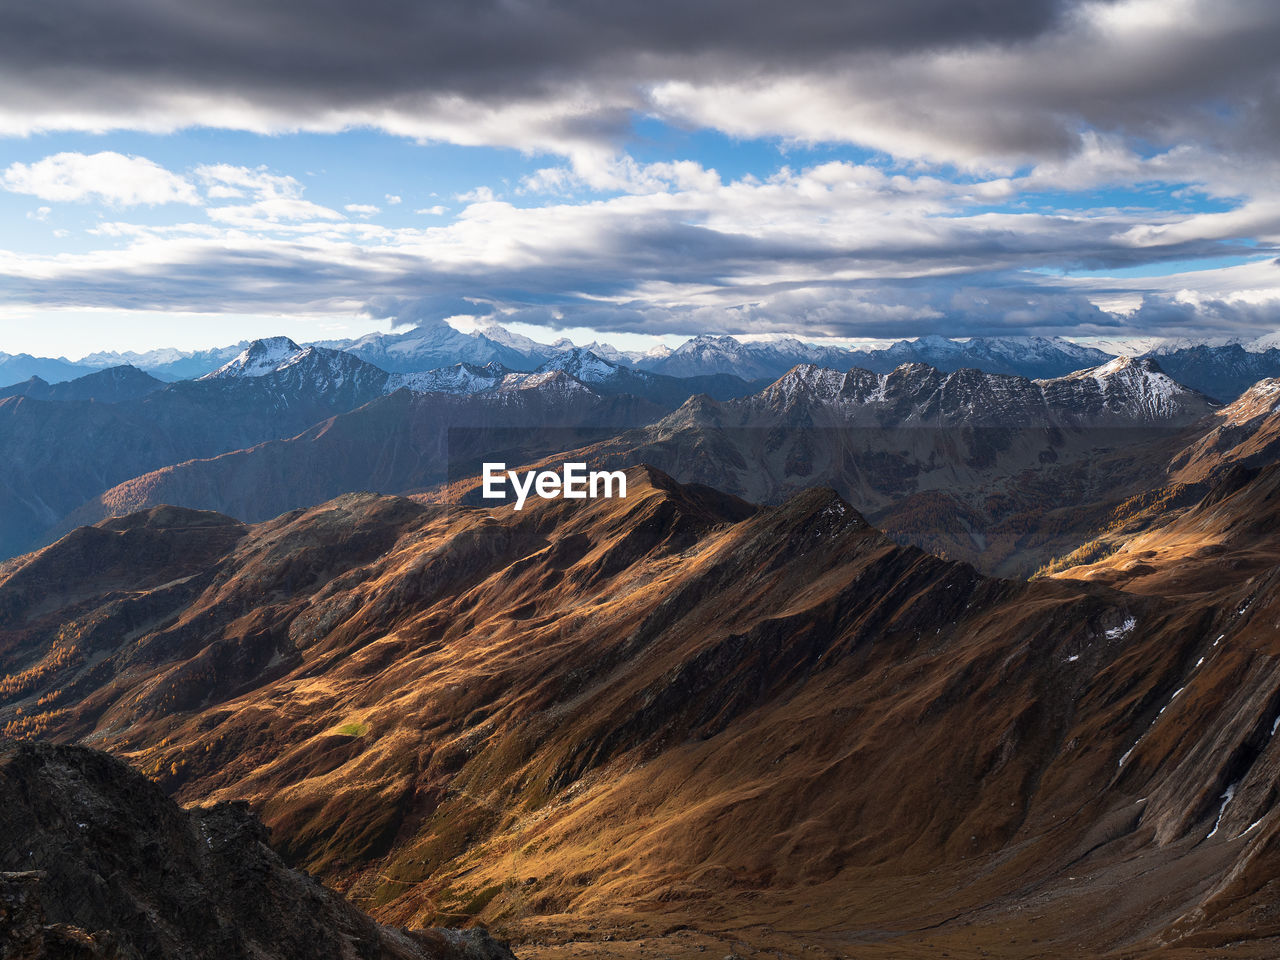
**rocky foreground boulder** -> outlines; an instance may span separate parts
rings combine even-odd
[[[510,951],[480,930],[409,931],[380,925],[305,873],[289,869],[268,845],[268,830],[241,804],[222,804],[202,809],[183,810],[150,781],[121,761],[92,749],[0,740],[0,960],[238,960],[331,960],[514,960]]]

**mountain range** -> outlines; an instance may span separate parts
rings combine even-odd
[[[476,502],[482,462],[578,459],[611,469],[647,461],[685,482],[704,483],[758,502],[774,503],[815,484],[831,486],[903,541],[1001,573],[1025,575],[1076,546],[1116,504],[1161,482],[1172,458],[1216,424],[1217,404],[1168,378],[1153,360],[1115,360],[1089,371],[1043,381],[964,370],[948,374],[922,364],[907,364],[887,374],[798,366],[760,392],[722,401],[697,394],[664,417],[660,407],[600,389],[617,368],[586,353],[569,367],[593,381],[587,384],[563,370],[519,375],[493,368],[454,368],[466,381],[467,394],[406,393],[383,397],[297,434],[217,456],[173,463],[102,490],[56,525],[50,533],[166,503],[221,512],[255,522],[355,489]],[[1041,523],[1045,511],[1058,519]]]
[[[700,391],[725,399],[750,393],[753,385],[727,374],[681,379],[625,368],[581,350],[565,351],[531,373],[517,373],[495,365],[406,374],[390,373],[346,351],[301,346],[283,337],[251,342],[218,368],[194,380],[166,384],[133,367],[117,367],[56,384],[34,379],[0,392],[0,497],[6,508],[0,516],[0,555],[13,555],[65,530],[68,516],[99,494],[152,472],[304,434],[334,442],[343,430],[326,425],[328,418],[375,403],[360,419],[371,432],[354,443],[355,460],[331,459],[313,475],[323,499],[349,488],[390,482],[397,492],[449,479],[448,431],[514,429],[531,432],[518,438],[512,455],[527,456],[581,443],[654,420]],[[258,494],[262,504],[295,506],[308,482],[278,477]],[[358,447],[398,429],[406,447],[388,461]],[[457,435],[456,451],[479,449]],[[350,471],[335,482],[334,469]],[[249,510],[256,519],[269,515]]]
[[[274,338],[246,343],[197,377],[170,383],[127,364],[58,383],[30,377],[0,397],[0,805],[20,831],[0,851],[0,918],[22,915],[23,950],[78,948],[84,956],[510,957],[493,940],[432,929],[480,926],[536,957],[770,956],[1199,958],[1276,956],[1280,935],[1273,890],[1280,877],[1280,677],[1274,627],[1280,616],[1280,378],[1253,381],[1228,403],[1219,398],[1268,363],[1267,349],[1172,347],[1159,355],[1092,358],[1047,341],[1017,354],[1026,365],[1057,353],[1100,363],[1035,377],[966,366],[951,341],[912,341],[943,366],[910,357],[886,370],[797,360],[774,378],[745,379],[808,349],[791,341],[766,348],[709,337],[647,360],[561,343],[522,370],[490,356],[413,370],[420,336],[365,343],[407,369],[390,370],[347,349]],[[480,463],[495,460],[526,469],[575,461],[627,472],[625,498],[530,501],[520,510],[479,497]],[[1214,372],[1214,395],[1182,381],[1169,370]],[[970,340],[991,366],[1013,355]]]
[[[17,505],[4,521],[8,554],[41,545],[79,525],[164,503],[222,512],[255,522],[353,490],[474,498],[476,490],[431,491],[478,475],[483,461],[531,462],[566,452],[609,467],[649,461],[685,481],[701,482],[770,504],[817,482],[832,486],[905,542],[1003,574],[1025,575],[1080,544],[1080,532],[1125,499],[1160,481],[1169,460],[1211,426],[1215,403],[1169,378],[1154,360],[1114,360],[1093,369],[1039,381],[966,369],[947,374],[917,362],[884,374],[798,366],[762,390],[726,375],[680,379],[628,368],[580,349],[566,350],[532,374],[466,364],[423,374],[390,374],[347,353],[280,340],[255,342],[210,375],[110,406],[0,401],[0,447],[15,450],[4,473]],[[1054,525],[1033,520],[1046,509],[1059,518]]]
[[[922,362],[947,373],[966,368],[1037,379],[1055,377],[1108,362],[1115,355],[1057,337],[978,337],[959,341],[931,335],[897,342],[885,348],[859,349],[808,343],[790,337],[745,341],[729,336],[695,336],[673,350],[662,345],[648,351],[624,351],[598,341],[581,348],[563,338],[552,344],[543,344],[490,323],[466,334],[441,321],[393,333],[373,333],[354,339],[323,341],[310,346],[349,353],[389,373],[422,374],[463,364],[479,368],[493,365],[511,372],[529,372],[559,361],[561,354],[585,351],[618,366],[676,378],[728,375],[748,381],[773,381],[797,364],[810,364],[846,371],[854,367],[884,374],[905,363]],[[1222,402],[1231,402],[1259,378],[1280,376],[1280,349],[1271,336],[1248,342],[1190,344],[1180,341],[1159,342],[1143,355],[1157,359],[1174,378]],[[76,362],[0,354],[0,388],[37,376],[53,384],[99,369],[130,365],[164,381],[199,378],[214,371],[251,346],[248,342],[218,349],[189,352],[166,349],[140,353],[96,352]]]
[[[523,942],[585,945],[606,956],[725,954],[1044,957],[1270,956],[1280,935],[1271,887],[1279,873],[1275,727],[1280,693],[1274,645],[1278,569],[1256,564],[1198,591],[1132,593],[1078,579],[1000,580],[889,540],[833,491],[812,488],[767,508],[636,466],[627,499],[535,502],[521,512],[352,494],[251,527],[217,514],[164,506],[81,529],[41,552],[0,567],[0,715],[8,735],[90,742],[124,758],[184,804],[244,801],[264,819],[281,854],[369,907],[380,922],[414,928],[470,920]],[[1275,529],[1274,499],[1234,482],[1200,504]],[[1223,566],[1253,547],[1247,538],[1219,552]]]

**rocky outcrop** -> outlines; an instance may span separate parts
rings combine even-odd
[[[11,960],[312,960],[511,960],[511,953],[479,930],[412,933],[379,925],[310,876],[287,868],[268,845],[268,831],[242,804],[226,803],[184,812],[154,784],[115,758],[80,747],[8,742],[0,746],[0,809],[5,829],[0,836],[0,957]]]

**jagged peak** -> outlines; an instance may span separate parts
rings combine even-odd
[[[604,358],[584,347],[574,347],[549,359],[537,368],[535,372],[539,374],[557,370],[569,373],[585,382],[596,382],[614,377],[619,373],[622,365]]]
[[[1118,356],[1107,362],[1097,366],[1082,369],[1057,378],[1052,378],[1036,382],[1050,382],[1050,380],[1077,380],[1089,378],[1101,379],[1123,375],[1157,375],[1167,378],[1169,377],[1153,357],[1126,354]]]
[[[791,400],[801,391],[813,393],[822,398],[832,398],[840,392],[847,375],[834,369],[811,363],[797,363],[763,391],[763,395],[772,397],[781,396]]]
[[[254,340],[232,360],[210,373],[198,379],[205,380],[238,377],[258,377],[267,375],[273,372],[288,360],[303,351],[302,347],[288,337],[281,336]]]
[[[585,383],[563,370],[553,369],[527,374],[510,374],[505,377],[500,386],[501,391],[522,390],[549,390],[589,394],[595,393]]]

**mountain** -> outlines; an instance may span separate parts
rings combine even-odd
[[[87,355],[78,362],[85,367],[94,368],[105,368],[128,365],[144,371],[157,378],[168,382],[198,378],[218,368],[249,346],[249,342],[244,341],[235,345],[205,350],[184,351],[173,348],[164,348],[141,352],[99,352]]]
[[[954,340],[938,336],[925,336],[914,340],[903,340],[883,349],[865,351],[854,363],[859,366],[882,374],[906,363],[923,363],[945,372],[968,368],[979,369],[985,372],[1021,376],[1031,379],[1059,377],[1078,370],[1100,366],[1114,358],[1098,349],[1078,345],[1059,337],[1041,337],[971,338],[967,340]]]
[[[703,336],[690,339],[673,351],[660,350],[639,358],[636,363],[639,368],[671,376],[684,377],[730,374],[748,380],[775,379],[798,363],[811,363],[842,368],[852,365],[855,354],[851,351],[805,344],[791,337],[765,341],[741,342],[730,336]]]
[[[372,333],[354,340],[324,341],[315,346],[346,351],[391,373],[416,373],[450,366],[462,361],[479,367],[495,361],[513,370],[532,370],[554,352],[553,348],[512,334],[496,326],[486,328],[486,332],[463,333],[440,320],[434,323],[423,323],[401,334]]]
[[[36,377],[50,383],[57,383],[78,377],[89,371],[85,366],[68,361],[64,358],[39,358],[26,354],[12,355],[0,352],[0,387],[7,387]]]
[[[672,407],[678,406],[695,394],[704,394],[717,399],[730,399],[747,395],[763,384],[749,382],[734,374],[720,373],[682,377],[669,376],[638,369],[597,355],[587,348],[567,348],[539,366],[536,372],[563,371],[600,392],[613,395],[628,394]]]
[[[613,467],[639,461],[651,463],[683,481],[704,483],[757,502],[776,503],[809,486],[830,485],[892,535],[940,555],[967,560],[1000,575],[1025,575],[1088,539],[1118,504],[1165,482],[1171,459],[1212,426],[1213,402],[1171,381],[1151,359],[1118,359],[1089,371],[1041,381],[964,369],[947,374],[922,364],[908,364],[884,375],[856,369],[845,372],[800,365],[758,394],[722,403],[697,396],[658,422],[568,455]],[[460,488],[456,495],[474,500],[475,491]]]
[[[1027,337],[977,338],[961,341],[935,336],[900,341],[885,349],[859,350],[802,343],[794,338],[741,342],[732,337],[697,336],[673,351],[636,361],[641,368],[678,376],[728,372],[747,379],[778,378],[796,364],[810,364],[844,371],[854,367],[884,374],[905,364],[922,363],[948,373],[967,368],[1034,379],[1058,377],[1077,370],[1099,366],[1113,359],[1112,355],[1059,338]]]
[[[22,383],[0,390],[0,399],[12,396],[23,396],[38,400],[65,402],[95,401],[102,403],[114,403],[141,398],[164,387],[166,383],[130,366],[109,368],[52,385],[37,376]]]
[[[5,812],[5,844],[0,850],[0,954],[7,958],[146,958],[153,960],[339,960],[346,957],[373,960],[511,960],[511,953],[479,931],[426,931],[414,935],[376,924],[342,898],[306,875],[288,868],[268,846],[268,833],[242,804],[224,804],[184,811],[144,776],[117,759],[82,747],[0,742],[0,806]]]
[[[395,926],[475,920],[555,956],[584,952],[616,956],[1187,957],[1276,955],[1280,932],[1273,892],[1280,875],[1280,741],[1272,738],[1280,692],[1273,625],[1280,617],[1280,571],[1255,568],[1199,594],[1138,595],[1075,580],[1006,581],[892,542],[832,491],[813,488],[766,509],[635,466],[624,499],[534,501],[521,512],[352,494],[248,528],[229,519],[164,507],[84,529],[0,571],[0,720],[10,736],[91,742],[139,767],[182,804],[249,803],[283,853]],[[119,843],[148,826],[125,821]]]
[[[969,367],[948,374],[922,363],[906,364],[884,375],[856,368],[844,374],[812,365],[797,366],[762,392],[737,403],[733,408],[745,415],[744,426],[753,414],[770,413],[811,417],[820,409],[836,421],[852,426],[895,427],[909,425],[1008,427],[1138,425],[1147,423],[1182,424],[1205,416],[1216,406],[1208,398],[1171,380],[1152,359],[1116,358],[1100,366],[1056,378],[1033,381],[1022,377],[987,373]]]
[[[409,493],[480,473],[482,462],[508,461],[513,465],[583,445],[660,417],[666,409],[632,396],[601,394],[560,370],[521,376],[497,389],[468,395],[398,391],[343,414],[326,419],[293,437],[261,443],[213,457],[175,462],[109,487],[62,520],[56,531],[161,504],[216,510],[246,520],[259,521],[354,490]]]
[[[299,344],[280,336],[252,342],[217,369],[195,380],[166,385],[130,366],[101,371],[64,384],[28,383],[0,394],[0,555],[10,555],[36,546],[68,528],[68,516],[100,518],[124,503],[139,506],[153,502],[147,490],[172,489],[175,502],[215,508],[262,520],[267,504],[278,511],[324,500],[345,490],[371,488],[398,493],[449,480],[484,436],[514,455],[537,455],[570,447],[654,420],[700,391],[727,398],[749,393],[753,386],[727,374],[684,380],[633,370],[577,349],[566,350],[531,373],[517,373],[494,362],[482,368],[468,363],[419,374],[392,374],[345,351]],[[218,496],[195,476],[291,453],[327,436],[307,457],[328,449],[334,461],[311,462],[312,479],[290,472],[251,476],[261,489]],[[340,452],[330,446],[343,429],[328,435],[328,420],[400,390],[485,395],[462,403],[442,398],[382,404],[366,415],[374,425],[368,437],[350,436]],[[303,434],[298,447],[273,448],[209,466],[210,458]],[[378,472],[388,444],[421,442],[422,446],[403,450],[393,470]],[[450,429],[472,431],[468,441],[445,442]],[[405,416],[404,424],[389,423],[390,416]],[[509,431],[529,431],[527,441]]]
[[[1238,342],[1219,346],[1199,345],[1168,346],[1157,349],[1151,354],[1170,375],[1180,382],[1224,403],[1231,403],[1260,379],[1280,377],[1280,348],[1272,346],[1262,349],[1249,349]]]
[[[388,380],[387,391],[403,387],[419,392],[440,392],[468,394],[505,389],[517,389],[526,382],[533,382],[549,373],[562,372],[604,396],[632,395],[673,409],[695,394],[704,393],[719,399],[728,399],[746,395],[759,386],[727,374],[678,378],[637,370],[627,365],[600,357],[588,349],[569,346],[539,366],[531,374],[514,371],[494,361],[482,367],[463,362],[450,367],[415,374],[395,374]]]
[[[1169,376],[1160,365],[1150,358],[1118,357],[1094,368],[1082,370],[1056,378],[1036,381],[1048,408],[1063,411],[1077,422],[1103,423],[1114,418],[1127,423],[1185,423],[1203,416],[1219,405],[1193,388],[1189,388]]]
[[[1085,547],[1105,554],[1097,559],[1082,555],[1078,564],[1061,566],[1053,576],[1105,583],[1127,591],[1163,595],[1205,591],[1230,581],[1280,566],[1280,463],[1272,457],[1265,467],[1234,466],[1208,483],[1205,495],[1184,510],[1169,510],[1147,516],[1145,527],[1116,538],[1110,550],[1101,551],[1096,542]]]
[[[304,352],[300,346],[287,337],[270,337],[256,340],[246,346],[240,353],[223,365],[198,379],[223,379],[264,376],[282,369]]]
[[[387,372],[347,352],[312,346],[301,347],[286,337],[255,341],[229,362],[198,380],[201,384],[249,381],[254,386],[260,385],[283,405],[299,402],[320,402],[330,412],[351,409],[395,388]],[[179,386],[174,391],[180,391],[191,388]]]
[[[448,367],[417,373],[406,373],[392,374],[387,385],[389,391],[404,388],[420,393],[433,392],[468,394],[498,389],[506,377],[515,372],[496,361],[492,361],[482,366],[466,362],[461,362]]]
[[[182,382],[113,403],[78,400],[38,400],[26,395],[0,399],[0,553],[7,556],[35,547],[66,515],[103,491],[140,474],[198,457],[209,457],[300,432],[321,421],[384,395],[388,374],[345,353],[306,348],[273,371],[255,376],[221,376]]]
[[[1030,516],[1058,497],[1055,508],[1084,522],[1083,503],[1105,512],[1112,498],[1159,476],[1171,452],[1166,439],[1214,408],[1205,398],[1172,382],[1151,360],[1118,360],[1084,373],[1042,382],[964,370],[949,375],[917,363],[884,375],[798,367],[760,393],[722,403],[696,396],[664,418],[667,405],[646,401],[688,397],[689,382],[622,367],[582,350],[572,350],[530,375],[468,366],[432,375],[392,375],[389,385],[470,387],[468,394],[389,397],[319,424],[300,435],[209,458],[193,458],[130,477],[98,494],[66,518],[56,531],[165,503],[219,511],[254,522],[352,490],[407,493],[480,475],[482,461],[523,463],[589,446],[571,457],[620,465],[646,460],[686,480],[707,483],[752,499],[773,503],[816,483],[827,483],[864,506],[894,534],[935,551],[994,564],[1003,572],[1029,572],[1079,542],[1077,523],[1047,527],[1055,533],[1027,536]],[[941,533],[936,514],[949,510],[959,519]],[[631,426],[643,429],[597,444]]]
[[[1049,575],[1095,575],[1084,570],[1101,561],[1109,579],[1123,560],[1145,554],[1144,539],[1154,531],[1159,540],[1166,528],[1178,531],[1194,527],[1202,521],[1179,519],[1207,498],[1213,503],[1222,498],[1224,490],[1235,490],[1243,481],[1280,460],[1280,379],[1260,381],[1229,406],[1222,407],[1173,447],[1161,472],[1151,477],[1143,488],[1133,491],[1093,528],[1086,530],[1076,548],[1047,562],[1040,572]],[[1202,558],[1183,555],[1189,573]],[[1144,560],[1139,565],[1142,578],[1153,572]],[[1232,563],[1248,565],[1248,560],[1235,552]],[[1206,544],[1214,543],[1207,530],[1200,531]],[[1175,541],[1190,543],[1184,534],[1175,532]],[[1215,527],[1218,522],[1207,518],[1203,522]],[[1266,510],[1256,515],[1265,518]]]

